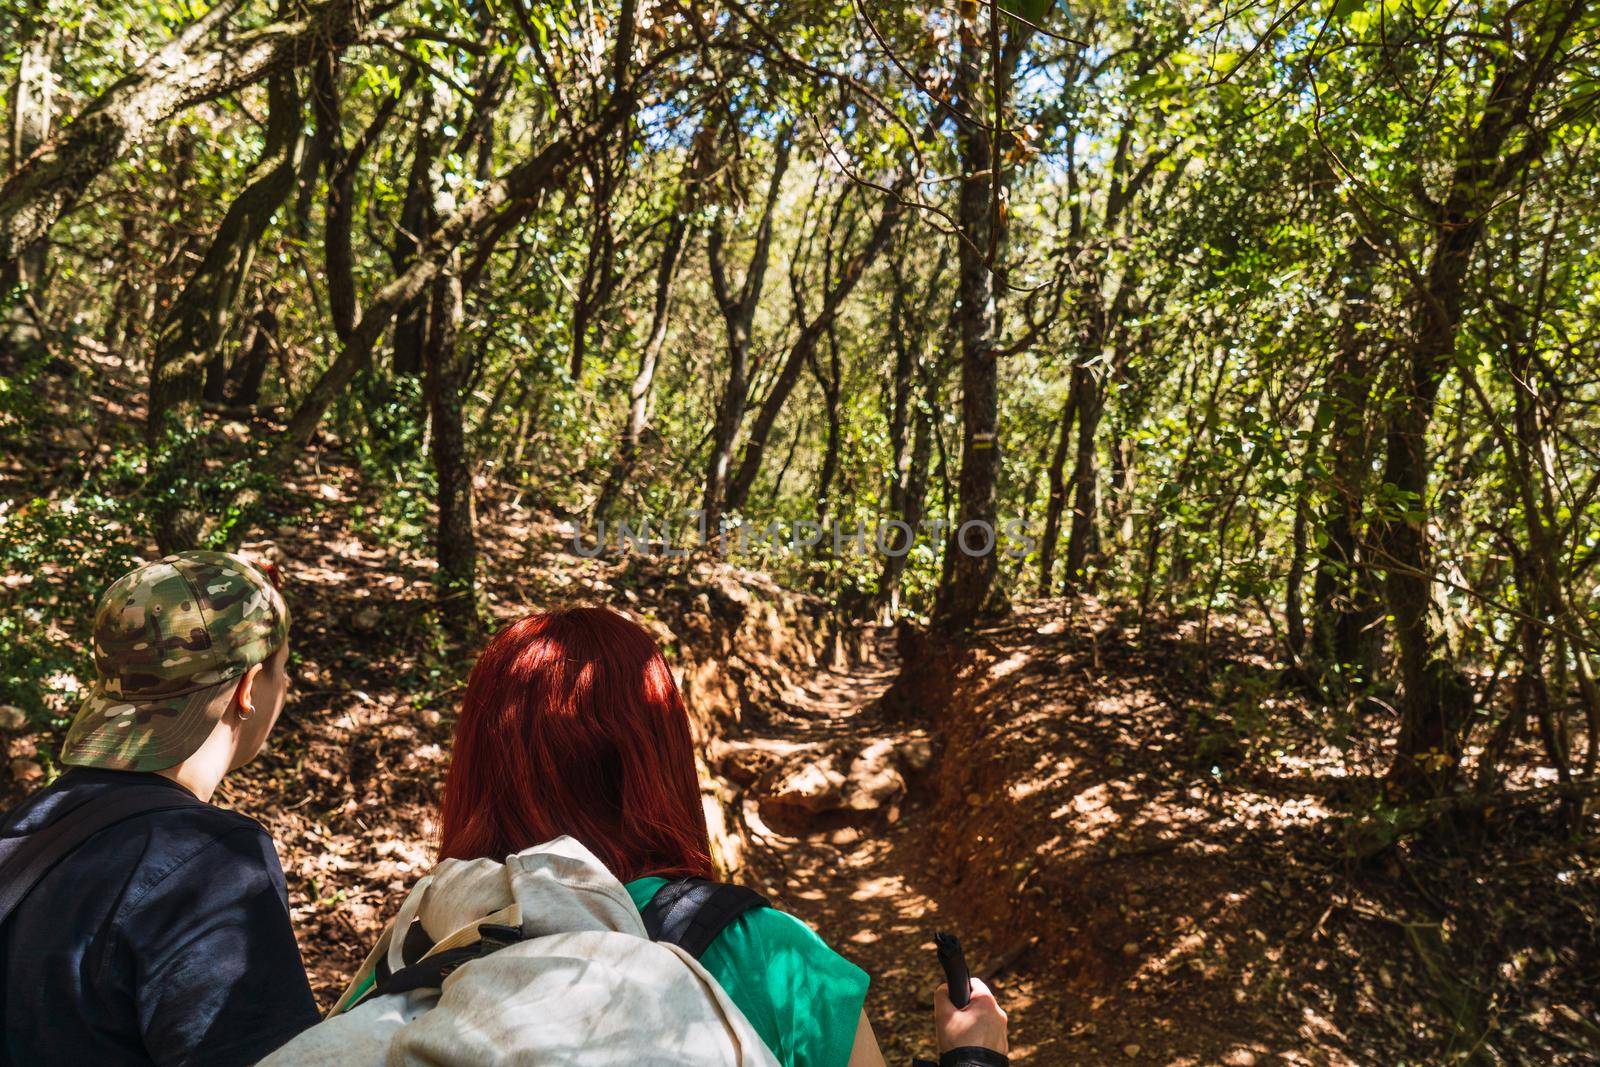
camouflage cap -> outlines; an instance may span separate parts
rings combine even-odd
[[[103,595],[95,617],[93,640],[98,680],[70,726],[60,757],[65,764],[147,772],[173,766],[195,753],[227,706],[218,698],[225,686],[274,654],[286,639],[290,617],[283,598],[266,572],[242,557],[222,552],[194,551],[169,556],[126,573]]]

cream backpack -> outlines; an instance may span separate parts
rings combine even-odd
[[[497,862],[445,860],[413,888],[330,1017],[291,1041],[265,1060],[262,1067],[445,1067],[513,1064],[588,1067],[775,1067],[778,1063],[749,1022],[695,957],[717,930],[762,899],[748,891],[706,883],[676,883],[661,890],[671,899],[652,915],[650,932],[621,883],[578,841],[563,836]],[[734,891],[708,894],[711,905],[694,899],[697,888]]]

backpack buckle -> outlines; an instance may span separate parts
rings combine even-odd
[[[486,923],[479,926],[478,959],[482,957],[525,939],[520,927],[501,924]]]

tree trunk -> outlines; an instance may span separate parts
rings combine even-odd
[[[903,523],[904,529],[892,526],[884,543],[883,560],[872,606],[880,619],[888,623],[898,611],[900,586],[924,516],[933,447],[932,419],[947,368],[945,364],[929,365],[926,349],[931,316],[947,263],[947,243],[924,284],[924,299],[914,308],[906,299],[908,287],[902,255],[891,261],[892,278],[890,340],[895,347],[896,361],[891,386],[888,427],[893,463],[886,491],[888,518]]]
[[[421,248],[422,239],[431,229],[432,196],[431,192],[432,170],[438,147],[437,124],[426,110],[418,118],[412,159],[393,244],[388,249],[393,272],[398,276],[410,266]],[[424,336],[427,325],[427,310],[425,302],[415,300],[397,315],[392,331],[393,371],[396,376],[413,377],[422,374]]]
[[[1118,401],[1118,427],[1114,431],[1110,454],[1112,463],[1109,479],[1111,494],[1105,509],[1105,529],[1112,531],[1116,549],[1120,553],[1132,547],[1135,541],[1134,507],[1138,452],[1136,440],[1129,428],[1140,425],[1144,418],[1145,407],[1140,392],[1130,390]]]
[[[635,465],[651,413],[654,379],[669,328],[669,314],[682,254],[691,229],[691,220],[703,199],[703,183],[715,160],[715,147],[720,127],[715,120],[706,122],[698,132],[681,191],[658,260],[650,332],[640,353],[639,367],[630,386],[628,411],[618,441],[618,448],[593,509],[595,526],[608,522]]]
[[[12,101],[9,143],[9,172],[16,172],[49,135],[54,115],[54,61],[58,30],[52,25],[30,27],[31,36],[21,47]],[[0,367],[26,357],[42,340],[37,319],[40,312],[41,286],[45,273],[48,245],[41,237],[22,247],[14,258],[0,257],[0,299],[5,307],[0,325]]]
[[[486,183],[475,197],[438,222],[411,263],[373,295],[331,364],[305,393],[277,447],[281,456],[291,457],[308,446],[328,408],[358,374],[370,365],[374,346],[396,316],[427,290],[458,245],[475,238],[482,242],[503,234],[536,207],[539,193],[560,183],[595,144],[631,115],[635,100],[626,95],[613,100],[590,124],[571,135],[557,138],[499,179]]]
[[[832,493],[840,462],[841,434],[841,419],[839,410],[842,376],[834,331],[829,329],[831,357],[829,372],[825,375],[815,354],[810,362],[823,396],[827,425],[823,460],[819,472],[816,496],[815,520],[821,526],[832,510]]]
[[[1071,508],[1062,590],[1064,596],[1087,590],[1091,583],[1091,565],[1100,552],[1099,430],[1104,417],[1111,383],[1122,375],[1133,345],[1122,324],[1133,290],[1133,278],[1128,268],[1123,270],[1108,301],[1098,269],[1089,272],[1081,288],[1080,303],[1086,320],[1082,328],[1082,357],[1074,368],[1071,388],[1075,402],[1076,432],[1073,468],[1066,492]],[[1117,226],[1125,200],[1119,195],[1115,212],[1108,210],[1107,226]]]
[[[473,634],[478,622],[475,577],[476,555],[474,526],[472,471],[464,427],[464,398],[470,369],[462,355],[457,333],[463,317],[463,294],[457,253],[432,283],[428,307],[428,330],[423,352],[423,384],[429,412],[430,440],[429,452],[436,478],[437,521],[435,542],[438,570],[435,582],[441,620],[450,634],[459,640]]]
[[[1364,536],[1364,520],[1371,468],[1371,433],[1368,421],[1374,371],[1367,336],[1377,308],[1372,293],[1377,250],[1363,235],[1350,242],[1348,277],[1341,302],[1337,346],[1327,382],[1327,465],[1331,475],[1321,521],[1322,537],[1312,592],[1310,649],[1322,680],[1345,686],[1372,678],[1381,644],[1379,596],[1375,580],[1373,547]]]
[[[1309,517],[1310,507],[1307,490],[1303,483],[1295,487],[1296,499],[1292,529],[1290,562],[1285,581],[1285,641],[1291,668],[1298,673],[1302,667],[1307,653],[1307,633],[1304,609],[1304,583],[1307,566]]]
[[[997,482],[1000,469],[998,384],[996,348],[997,282],[995,267],[1001,254],[1002,236],[998,206],[1005,187],[1005,168],[994,152],[991,130],[975,120],[984,110],[980,85],[985,48],[979,37],[977,0],[962,0],[958,6],[960,49],[952,93],[964,118],[958,120],[957,144],[961,169],[957,213],[961,234],[958,252],[958,302],[955,309],[961,348],[963,447],[959,476],[956,523],[946,545],[947,578],[940,590],[934,613],[934,627],[947,635],[965,632],[989,607],[997,565]],[[1003,114],[1008,99],[1009,65],[998,46],[987,49],[996,67],[994,113]],[[990,9],[991,37],[995,36],[998,11]]]
[[[787,353],[779,374],[752,423],[740,465],[727,490],[726,507],[736,510],[742,508],[759,473],[771,430],[799,379],[801,370],[814,359],[822,336],[831,329],[846,301],[863,275],[887,247],[903,214],[903,192],[914,176],[914,163],[908,162],[885,200],[877,221],[860,251],[845,262],[837,279],[825,294],[821,310],[815,319],[803,323],[800,335]]]
[[[641,442],[649,420],[654,379],[669,327],[669,315],[677,273],[690,227],[690,218],[698,205],[704,169],[711,155],[709,136],[697,142],[696,162],[692,164],[663,243],[657,266],[650,332],[641,350],[638,369],[630,386],[628,410],[609,472],[595,503],[592,516],[597,528],[609,520],[636,463]]]
[[[278,326],[276,309],[281,297],[274,292],[266,295],[254,315],[245,343],[241,345],[242,354],[235,364],[232,377],[233,387],[230,399],[233,404],[253,409],[259,405],[262,383],[273,354]]]
[[[1058,431],[1047,472],[1048,493],[1044,528],[1040,544],[1039,573],[1036,588],[1038,596],[1047,596],[1051,592],[1056,550],[1060,535],[1061,518],[1068,495],[1065,480],[1065,466],[1071,440],[1077,404],[1077,375],[1075,367],[1058,422]]]
[[[596,315],[604,307],[616,285],[616,240],[611,215],[611,202],[615,186],[613,168],[608,160],[598,159],[590,168],[592,221],[588,236],[585,268],[573,303],[569,376],[574,385],[581,382],[591,333]],[[629,139],[626,127],[621,138],[624,152]]]
[[[330,317],[335,335],[342,340],[347,340],[359,316],[359,306],[354,277],[354,257],[352,247],[354,174],[344,142],[342,109],[338,81],[338,67],[334,55],[324,54],[312,65],[311,96],[319,158],[326,178],[323,247]]]
[[[1387,568],[1385,581],[1404,692],[1399,737],[1387,780],[1391,795],[1413,799],[1445,792],[1453,786],[1472,709],[1472,687],[1449,662],[1435,655],[1429,613],[1434,573],[1426,529],[1430,464],[1426,441],[1439,388],[1450,367],[1466,297],[1465,283],[1490,207],[1526,166],[1543,154],[1550,132],[1529,126],[1534,97],[1550,72],[1587,0],[1570,0],[1509,54],[1511,62],[1496,69],[1481,117],[1467,135],[1456,158],[1445,198],[1438,206],[1431,259],[1418,288],[1396,404],[1387,428],[1384,478],[1404,510],[1391,509],[1383,521],[1382,540]],[[1525,130],[1523,147],[1513,156],[1504,155],[1508,141],[1518,129]]]
[[[708,257],[716,299],[725,321],[728,371],[714,421],[711,452],[707,466],[702,503],[703,521],[709,538],[717,538],[727,502],[727,487],[735,444],[747,402],[752,368],[750,361],[753,323],[770,258],[774,211],[789,160],[792,141],[792,127],[779,134],[773,168],[752,255],[739,291],[735,294],[726,276],[726,230],[720,223],[712,229],[708,242]]]
[[[1393,617],[1403,695],[1400,736],[1389,779],[1397,790],[1409,796],[1441,793],[1449,786],[1459,754],[1459,731],[1464,722],[1445,708],[1441,687],[1448,664],[1433,658],[1433,636],[1428,617],[1432,591],[1431,561],[1425,527],[1426,495],[1429,469],[1425,440],[1442,372],[1439,356],[1441,322],[1430,315],[1406,356],[1407,372],[1398,412],[1389,422],[1384,482],[1395,490],[1404,513],[1385,517],[1383,535],[1387,599]]]
[[[1568,633],[1582,631],[1581,617],[1573,611],[1562,578],[1562,531],[1570,504],[1557,488],[1556,444],[1551,433],[1563,392],[1557,382],[1546,378],[1549,363],[1536,357],[1538,329],[1524,322],[1524,306],[1507,301],[1501,314],[1507,326],[1498,346],[1490,346],[1505,362],[1505,384],[1512,400],[1512,421],[1509,429],[1470,368],[1462,368],[1461,376],[1497,438],[1505,466],[1506,516],[1500,530],[1510,557],[1518,604],[1516,642],[1522,663],[1513,691],[1512,712],[1500,722],[1479,756],[1476,779],[1479,791],[1498,789],[1502,778],[1499,763],[1511,739],[1530,715],[1535,716],[1550,760],[1562,784],[1572,781],[1573,767],[1566,717],[1550,694],[1568,689],[1560,673],[1563,664],[1572,662],[1589,735],[1583,775],[1591,775],[1600,753],[1600,705],[1586,655],[1568,644]],[[1544,672],[1547,650],[1559,673],[1553,687]],[[1539,277],[1535,308],[1543,303],[1544,276]],[[1515,531],[1513,515],[1522,519],[1520,545]],[[1568,818],[1579,818],[1582,809],[1568,805]]]
[[[1062,591],[1066,595],[1082,591],[1088,586],[1088,563],[1098,549],[1099,476],[1097,438],[1105,403],[1104,384],[1097,379],[1093,370],[1082,366],[1074,368],[1073,390],[1077,398],[1077,435],[1070,489],[1072,504]]]
[[[901,256],[897,255],[891,265],[889,340],[894,349],[895,361],[885,394],[884,408],[891,466],[886,485],[885,497],[891,514],[898,514],[903,504],[900,496],[910,461],[911,437],[911,420],[916,392],[921,353],[906,335],[910,328],[906,295],[907,282],[904,276]]]

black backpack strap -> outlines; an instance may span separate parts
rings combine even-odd
[[[937,1062],[918,1057],[912,1059],[912,1067],[1009,1067],[1009,1057],[1005,1054],[981,1046],[964,1046],[943,1052]]]
[[[478,927],[479,941],[439,952],[387,974],[378,974],[372,987],[345,1010],[351,1010],[372,998],[419,989],[441,989],[446,978],[464,964],[484,957],[525,939],[520,927],[485,923]]]
[[[650,940],[674,944],[698,960],[725,928],[741,916],[753,909],[770,906],[761,894],[745,887],[695,878],[686,878],[669,882],[660,889],[640,913]]]
[[[748,911],[770,905],[762,895],[745,887],[692,878],[667,882],[640,913],[650,939],[676,945],[698,959],[726,927]],[[372,998],[419,989],[440,989],[448,976],[461,966],[525,939],[519,927],[486,923],[479,926],[479,941],[430,955],[390,973],[384,958],[375,967],[375,983],[345,1010],[351,1010]],[[404,936],[402,956],[410,960],[412,952],[432,945],[418,922]]]
[[[193,797],[166,788],[149,788],[138,790],[118,789],[80,804],[47,826],[32,833],[0,841],[0,924],[4,923],[27,896],[56,865],[97,833],[137,816],[158,811],[190,807],[196,803]]]
[[[434,942],[428,934],[419,919],[413,919],[402,940],[401,957],[403,967],[416,963],[433,948]],[[381,986],[389,981],[393,972],[390,967],[387,952],[378,958],[374,968],[374,986]]]

